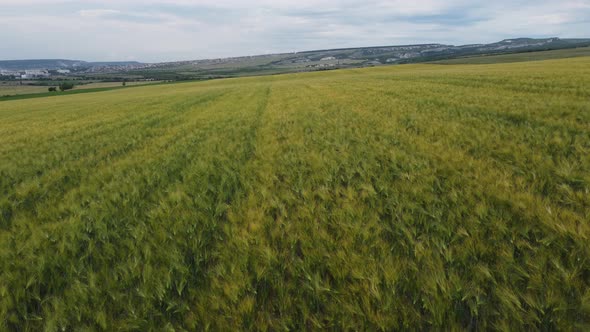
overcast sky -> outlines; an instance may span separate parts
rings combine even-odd
[[[250,1],[230,0],[86,0],[0,0],[0,59],[64,58],[96,61],[103,60],[135,60],[149,62],[197,59],[346,47],[428,43],[466,44],[492,42],[507,38],[522,37],[590,37],[590,0],[510,0],[483,1],[451,0],[442,1],[426,0],[254,0]]]

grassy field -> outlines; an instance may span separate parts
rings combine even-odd
[[[20,85],[15,81],[11,82],[0,82],[0,97],[7,96],[17,96],[31,94],[36,94],[47,93],[49,86]],[[122,82],[94,82],[92,83],[76,84],[73,90],[94,89],[99,89],[117,87],[122,87]],[[162,83],[158,81],[138,81],[136,82],[126,82],[126,86],[130,86],[151,84]],[[54,82],[56,88],[59,84],[59,82]]]
[[[568,58],[579,57],[586,57],[590,56],[590,47],[577,48],[535,52],[529,52],[509,54],[486,56],[480,56],[468,57],[446,60],[436,61],[431,63],[446,64],[484,64],[505,63],[518,62],[533,61],[548,60]]]
[[[3,82],[0,85],[0,97],[26,94],[30,94],[43,93],[48,91],[48,87],[42,86],[18,85],[17,82],[10,82],[10,84]]]
[[[0,330],[38,331],[103,330],[173,331],[192,330],[441,330],[590,330],[590,57],[573,59],[494,65],[410,65],[152,86],[57,97],[0,102]]]
[[[73,90],[88,89],[107,88],[114,87],[118,87],[122,86],[122,82],[94,82],[96,83],[92,83],[80,85],[76,85]],[[162,83],[159,81],[137,81],[135,82],[126,82],[126,86],[144,85],[151,84]]]

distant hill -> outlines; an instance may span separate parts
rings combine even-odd
[[[0,69],[9,70],[18,70],[41,69],[53,70],[60,69],[84,69],[96,67],[113,66],[118,66],[125,67],[123,66],[141,65],[141,63],[133,61],[102,62],[89,62],[78,60],[54,59],[36,59],[32,60],[12,60],[0,61]]]
[[[445,60],[487,55],[495,55],[554,50],[570,49],[590,46],[590,39],[573,39],[551,38],[538,39],[528,38],[515,38],[488,44],[453,45],[439,44],[426,44],[330,49],[299,52],[186,61],[146,64],[132,61],[122,62],[89,62],[78,60],[55,59],[0,61],[0,69],[7,70],[46,69],[50,70],[61,69],[70,69],[78,76],[89,76],[101,78],[145,78],[161,80],[186,80],[274,74],[342,68],[352,68],[377,65],[413,63]]]
[[[507,63],[520,62],[535,61],[580,57],[586,57],[590,56],[590,47],[578,47],[576,48],[572,48],[544,51],[538,51],[524,52],[504,54],[492,55],[472,56],[435,61],[430,63],[443,64],[486,64]]]
[[[590,39],[571,39],[549,38],[543,39],[521,38],[515,39],[507,39],[499,42],[488,44],[475,44],[458,46],[441,44],[429,44],[371,47],[327,50],[310,51],[298,53],[288,60],[299,57],[304,57],[310,60],[314,60],[329,57],[334,57],[337,59],[352,59],[365,60],[365,62],[373,64],[420,62],[428,61],[436,59],[447,59],[474,55],[495,54],[562,49],[575,47],[590,46]]]
[[[552,50],[570,49],[590,46],[590,39],[572,39],[550,38],[541,39],[525,38],[503,40],[499,42],[488,44],[474,44],[457,46],[441,44],[425,44],[369,47],[317,50],[300,52],[239,57],[219,59],[198,60],[153,64],[145,68],[129,71],[129,73],[149,78],[178,80],[187,79],[201,79],[276,74],[282,73],[359,67],[390,64],[416,63],[488,55],[506,54]]]

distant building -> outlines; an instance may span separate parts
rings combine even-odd
[[[62,74],[68,74],[72,72],[68,69],[59,69],[58,68],[57,73]]]
[[[46,70],[25,70],[25,74],[21,76],[21,78],[26,79],[36,78],[40,78],[49,77],[50,75],[48,71]]]
[[[4,70],[0,70],[0,76],[9,76],[20,77],[20,72],[16,71]]]
[[[336,67],[336,65],[332,63],[331,64],[327,64],[323,63],[325,64],[316,64],[308,65],[305,67],[310,68],[323,68],[332,67]]]
[[[320,60],[321,61],[325,61],[336,60],[336,58],[332,56],[328,57],[325,57]]]

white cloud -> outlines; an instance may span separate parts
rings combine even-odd
[[[428,42],[459,43],[490,42],[506,38],[526,36],[590,37],[590,8],[590,0],[537,1],[525,0],[472,1],[462,0],[410,0],[262,0],[250,1],[228,0],[101,0],[0,0],[0,58],[43,58],[52,57],[109,60],[133,58],[145,61],[157,61],[255,54],[266,52],[297,51],[310,49]]]
[[[106,9],[90,9],[88,10],[82,10],[78,11],[79,15],[83,17],[99,17],[112,15],[119,14],[122,12],[118,10]]]

